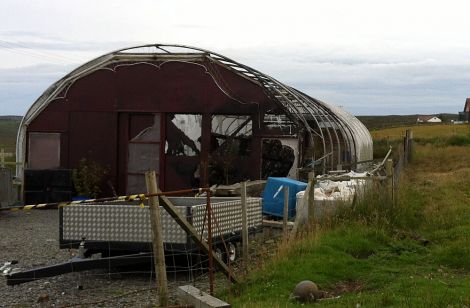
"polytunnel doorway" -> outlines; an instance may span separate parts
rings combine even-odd
[[[164,164],[165,184],[164,186],[166,190],[175,190],[184,189],[192,187],[199,187],[201,184],[201,166],[202,134],[202,114],[166,114],[165,134]]]
[[[177,114],[128,114],[126,123],[128,135],[126,155],[126,194],[134,194],[146,192],[145,171],[155,170],[159,176],[159,186],[165,190],[172,190],[199,186],[200,178],[199,174],[201,143],[201,115]]]
[[[161,142],[162,138],[161,121],[161,114],[132,114],[128,116],[128,127],[129,139],[127,143],[127,157],[126,180],[126,190],[127,194],[136,194],[146,192],[145,171],[154,170],[159,174],[161,169]],[[160,185],[164,182],[160,179]]]

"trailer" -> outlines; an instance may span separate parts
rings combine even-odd
[[[2,270],[7,280],[7,285],[14,285],[26,282],[67,273],[100,268],[104,268],[146,263],[152,264],[152,233],[150,221],[150,210],[148,206],[143,206],[140,201],[95,203],[71,205],[59,208],[59,244],[61,249],[78,249],[78,255],[66,262],[29,270],[19,270],[14,262],[5,263]],[[212,215],[212,241],[215,251],[220,251],[222,259],[234,261],[237,256],[237,244],[241,241],[242,225],[242,204],[240,198],[224,197],[210,197]],[[174,219],[167,212],[164,208],[160,207],[165,254],[183,253],[190,254],[199,252],[199,247]],[[208,233],[208,225],[206,197],[167,197],[200,235],[202,239],[207,241]],[[248,229],[251,234],[262,230],[262,198],[247,198]]]

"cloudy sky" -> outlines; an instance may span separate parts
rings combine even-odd
[[[0,0],[0,115],[14,114],[21,115],[49,85],[76,67],[104,53],[130,46],[152,43],[177,43],[209,49],[255,68],[316,98],[342,106],[356,115],[457,113],[463,109],[465,98],[470,96],[470,1],[369,0],[285,1],[188,1],[50,0],[33,1],[17,0]]]

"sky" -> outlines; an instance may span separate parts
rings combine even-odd
[[[122,48],[151,43],[168,43],[189,45],[211,50],[254,68],[325,102],[341,106],[355,115],[420,114],[455,113],[462,111],[466,97],[470,97],[470,1],[375,0],[281,1],[220,1],[80,0],[71,1],[63,0],[0,0],[0,115],[23,115],[34,101],[53,83],[75,68],[103,54]]]

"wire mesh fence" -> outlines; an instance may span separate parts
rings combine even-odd
[[[128,305],[149,306],[158,304],[157,284],[155,276],[149,206],[147,198],[131,200],[106,200],[61,206],[57,212],[58,228],[52,220],[48,221],[48,231],[56,229],[58,242],[45,243],[49,250],[57,250],[57,243],[62,249],[60,255],[55,255],[52,260],[47,253],[43,260],[33,248],[30,252],[35,255],[25,267],[31,269],[40,266],[48,267],[75,257],[82,259],[103,261],[84,270],[79,263],[70,263],[65,275],[59,278],[54,277],[39,281],[43,276],[32,273],[33,287],[18,285],[15,290],[26,290],[37,287],[37,295],[48,291],[64,307],[83,305]],[[170,302],[176,303],[174,290],[179,286],[189,284],[207,292],[212,290],[229,289],[232,281],[231,276],[237,276],[244,272],[244,264],[240,262],[243,226],[242,207],[242,198],[209,197],[209,203],[206,196],[190,197],[167,196],[180,215],[195,229],[195,234],[190,235],[163,206],[161,213],[166,271],[170,293]],[[247,198],[247,231],[252,233],[262,230],[262,213],[260,198]],[[411,156],[412,141],[406,141],[393,167],[392,187],[398,187],[400,174]],[[201,248],[200,243],[209,244],[216,258],[221,259],[228,269],[228,276],[221,272],[211,275],[217,268],[216,263],[211,262],[208,252]],[[256,262],[262,248],[255,252],[250,246],[248,258]],[[35,240],[36,234],[31,230],[30,236]],[[74,291],[82,287],[86,292]],[[23,248],[24,254],[29,252]]]
[[[58,235],[60,248],[71,253],[67,256],[73,259],[63,268],[56,269],[57,264],[50,264],[41,270],[31,269],[26,276],[26,280],[37,280],[56,275],[61,271],[65,273],[81,287],[90,290],[91,286],[94,293],[108,294],[110,285],[114,284],[116,277],[131,278],[129,295],[124,295],[124,289],[118,287],[117,296],[120,300],[130,295],[142,298],[148,293],[148,304],[155,304],[158,300],[156,289],[152,242],[153,236],[150,224],[149,205],[141,200],[114,200],[105,202],[86,202],[59,207],[59,222]],[[172,197],[167,198],[174,207],[195,230],[195,234],[190,234],[161,206],[161,214],[167,279],[171,290],[175,290],[177,286],[191,284],[207,292],[221,288],[230,288],[230,283],[241,267],[239,260],[241,255],[242,223],[242,200],[238,198],[229,198],[209,197],[209,203],[207,196],[193,197]],[[246,198],[247,218],[247,231],[252,233],[260,230],[262,224],[261,203],[260,198]],[[212,242],[210,246],[216,258],[221,259],[228,269],[228,275],[215,274],[216,279],[211,278],[211,273],[216,272],[217,264],[210,262],[209,254],[201,246],[195,238],[204,243]],[[107,296],[112,302],[115,296]],[[25,279],[24,276],[15,276],[19,279]],[[87,265],[81,260],[87,260]]]

